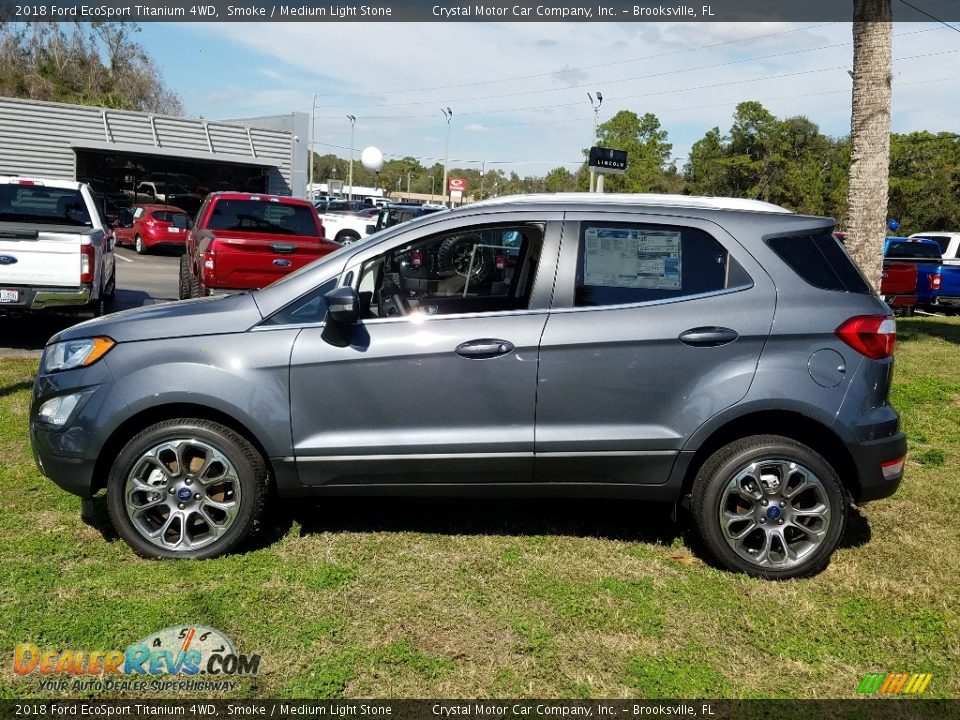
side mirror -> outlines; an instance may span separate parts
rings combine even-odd
[[[366,234],[372,234],[377,231],[377,226],[374,224],[369,224],[367,225],[366,226]]]
[[[335,323],[344,324],[353,324],[359,319],[360,313],[359,309],[360,303],[357,292],[351,287],[339,287],[325,294],[324,298],[327,305],[327,319]]]

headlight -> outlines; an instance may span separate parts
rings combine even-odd
[[[109,336],[83,339],[60,342],[47,347],[45,351],[42,372],[49,373],[89,366],[105,355],[116,343]]]

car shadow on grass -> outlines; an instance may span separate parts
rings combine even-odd
[[[409,532],[450,535],[570,536],[669,544],[680,535],[681,527],[671,520],[672,505],[628,501],[589,499],[479,498],[329,498],[318,501],[275,504],[271,513],[273,526],[268,535],[281,531],[288,532],[295,522],[302,536],[324,532]]]
[[[267,508],[258,535],[236,549],[236,553],[265,549],[289,534],[295,526],[299,538],[321,533],[416,533],[457,536],[472,535],[530,537],[581,537],[669,546],[679,538],[700,557],[706,558],[686,513],[681,512],[678,521],[672,518],[673,505],[628,500],[575,499],[451,498],[391,498],[331,497],[322,499],[273,500]],[[120,540],[109,518],[105,495],[83,502],[82,519],[109,543]],[[855,548],[867,544],[871,538],[870,522],[856,506],[850,508],[846,530],[839,544],[839,548]]]

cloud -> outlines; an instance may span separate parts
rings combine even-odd
[[[260,68],[259,73],[264,76],[271,79],[279,80],[283,78],[283,74],[278,71],[268,68]]]
[[[712,126],[728,131],[736,103],[756,99],[779,117],[804,114],[833,136],[849,133],[850,83],[845,71],[852,63],[851,26],[843,23],[515,23],[262,23],[182,24],[180,32],[195,36],[199,45],[255,67],[281,70],[278,78],[264,73],[260,81],[223,75],[206,95],[195,85],[185,85],[187,112],[222,118],[309,111],[312,94],[318,92],[315,127],[317,142],[349,147],[348,113],[358,116],[355,146],[376,145],[389,155],[442,158],[448,126],[439,109],[449,106],[454,111],[450,157],[516,162],[576,160],[588,142],[593,115],[585,92],[602,91],[604,100],[599,119],[601,123],[622,109],[657,114],[680,156]],[[895,61],[894,128],[955,128],[960,110],[960,81],[914,85],[905,83],[946,76],[960,58],[960,54]],[[955,33],[933,23],[910,23],[895,26],[895,58],[956,49]],[[404,35],[402,59],[397,46],[398,27]]]
[[[569,86],[573,86],[586,81],[589,77],[588,73],[582,70],[575,68],[570,68],[568,65],[561,69],[552,73],[552,76],[561,83]]]

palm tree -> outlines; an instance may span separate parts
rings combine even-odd
[[[879,288],[882,270],[883,244],[886,228],[889,174],[892,62],[892,23],[891,0],[853,0],[854,11],[853,34],[854,51],[851,132],[851,154],[846,231],[846,246],[875,290]]]

